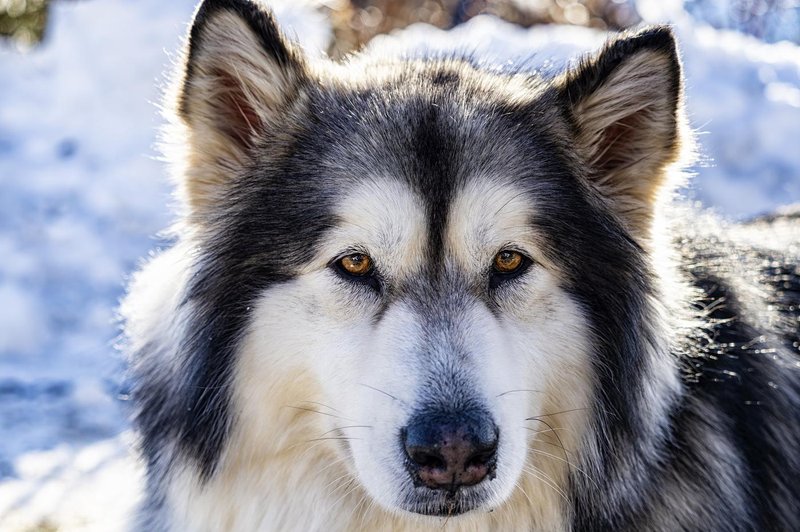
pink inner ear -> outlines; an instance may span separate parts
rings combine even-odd
[[[218,69],[212,74],[218,96],[212,111],[217,115],[213,118],[221,132],[228,136],[244,148],[252,147],[256,136],[263,126],[261,118],[255,109],[247,94],[242,81],[236,78],[226,71]]]

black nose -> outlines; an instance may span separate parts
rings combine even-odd
[[[413,417],[402,433],[404,447],[409,459],[409,470],[414,478],[431,489],[445,489],[453,491],[462,486],[471,486],[479,483],[493,473],[499,432],[489,415],[484,413],[451,414],[431,413],[422,413]]]

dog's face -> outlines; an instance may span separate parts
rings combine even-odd
[[[500,159],[494,167],[454,183],[447,200],[438,205],[417,185],[382,172],[351,177],[332,199],[330,225],[308,251],[310,256],[292,279],[262,292],[250,326],[254,334],[245,352],[248,359],[245,374],[247,395],[264,380],[274,380],[276,355],[289,357],[312,376],[313,387],[292,391],[293,405],[318,411],[316,437],[329,439],[370,494],[386,507],[426,514],[454,514],[501,503],[514,488],[525,466],[549,479],[549,470],[564,459],[558,446],[548,450],[556,464],[527,463],[528,441],[546,436],[555,421],[539,416],[584,407],[589,383],[586,352],[587,326],[579,305],[560,285],[561,268],[552,262],[536,228],[535,193],[509,178],[515,167]],[[580,412],[573,413],[568,425],[577,431]],[[364,154],[370,162],[376,169],[381,161]]]
[[[595,60],[550,83],[519,75],[488,74],[458,61],[410,62],[354,60],[348,65],[311,65],[279,35],[271,18],[249,2],[206,2],[196,15],[177,110],[187,138],[184,192],[188,207],[187,224],[198,243],[198,269],[188,296],[208,324],[195,348],[212,350],[197,377],[206,390],[229,389],[199,396],[203,412],[228,408],[225,429],[187,437],[187,448],[217,468],[222,454],[280,452],[298,444],[300,461],[306,446],[331,454],[331,467],[344,468],[384,508],[428,515],[452,515],[498,506],[524,484],[561,497],[571,458],[559,445],[578,452],[597,387],[596,369],[614,362],[598,359],[593,343],[615,325],[598,310],[640,265],[642,253],[634,241],[646,239],[652,202],[665,166],[676,158],[679,72],[673,41],[667,30],[653,30],[616,42]]]

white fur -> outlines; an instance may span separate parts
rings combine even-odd
[[[419,383],[436,367],[445,367],[448,356],[445,339],[435,351],[422,353],[421,317],[401,301],[391,306],[376,326],[371,319],[379,299],[340,282],[326,265],[340,253],[354,247],[370,254],[389,280],[411,282],[426,260],[427,219],[415,192],[396,180],[377,179],[355,186],[340,204],[341,225],[331,230],[317,256],[296,280],[269,288],[261,297],[238,355],[233,394],[236,414],[233,431],[215,476],[203,484],[191,465],[174,474],[167,496],[172,530],[412,530],[435,529],[479,530],[564,529],[568,521],[562,501],[569,466],[574,465],[585,420],[584,408],[591,386],[587,365],[586,324],[577,307],[558,286],[558,272],[537,263],[523,280],[501,297],[502,317],[497,317],[477,300],[465,307],[459,327],[470,354],[464,368],[480,397],[484,398],[501,432],[496,479],[490,481],[493,495],[483,508],[452,518],[421,517],[398,508],[399,495],[410,484],[395,438],[417,401]],[[445,241],[447,262],[475,276],[483,275],[494,254],[510,243],[537,258],[536,238],[522,222],[532,208],[515,187],[496,180],[476,180],[462,190],[453,203]],[[151,264],[151,273],[172,259],[164,257]],[[556,432],[529,417],[542,416]],[[340,435],[352,440],[318,439]],[[425,356],[442,363],[426,365]]]

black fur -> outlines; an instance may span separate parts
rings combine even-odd
[[[742,530],[792,530],[798,526],[798,507],[786,502],[800,497],[800,490],[794,480],[800,473],[800,410],[796,401],[800,396],[800,277],[798,256],[736,243],[736,232],[733,228],[731,238],[723,233],[717,237],[693,240],[691,247],[686,247],[686,271],[704,297],[697,303],[707,310],[710,324],[706,336],[701,336],[685,358],[688,397],[675,419],[674,429],[680,431],[682,417],[703,416],[702,410],[690,407],[701,404],[723,414],[724,425],[715,429],[731,438],[743,464],[738,481],[753,505],[749,508],[732,510],[740,514]],[[758,223],[765,242],[776,239],[768,223]],[[752,290],[767,295],[764,299],[752,297]]]

